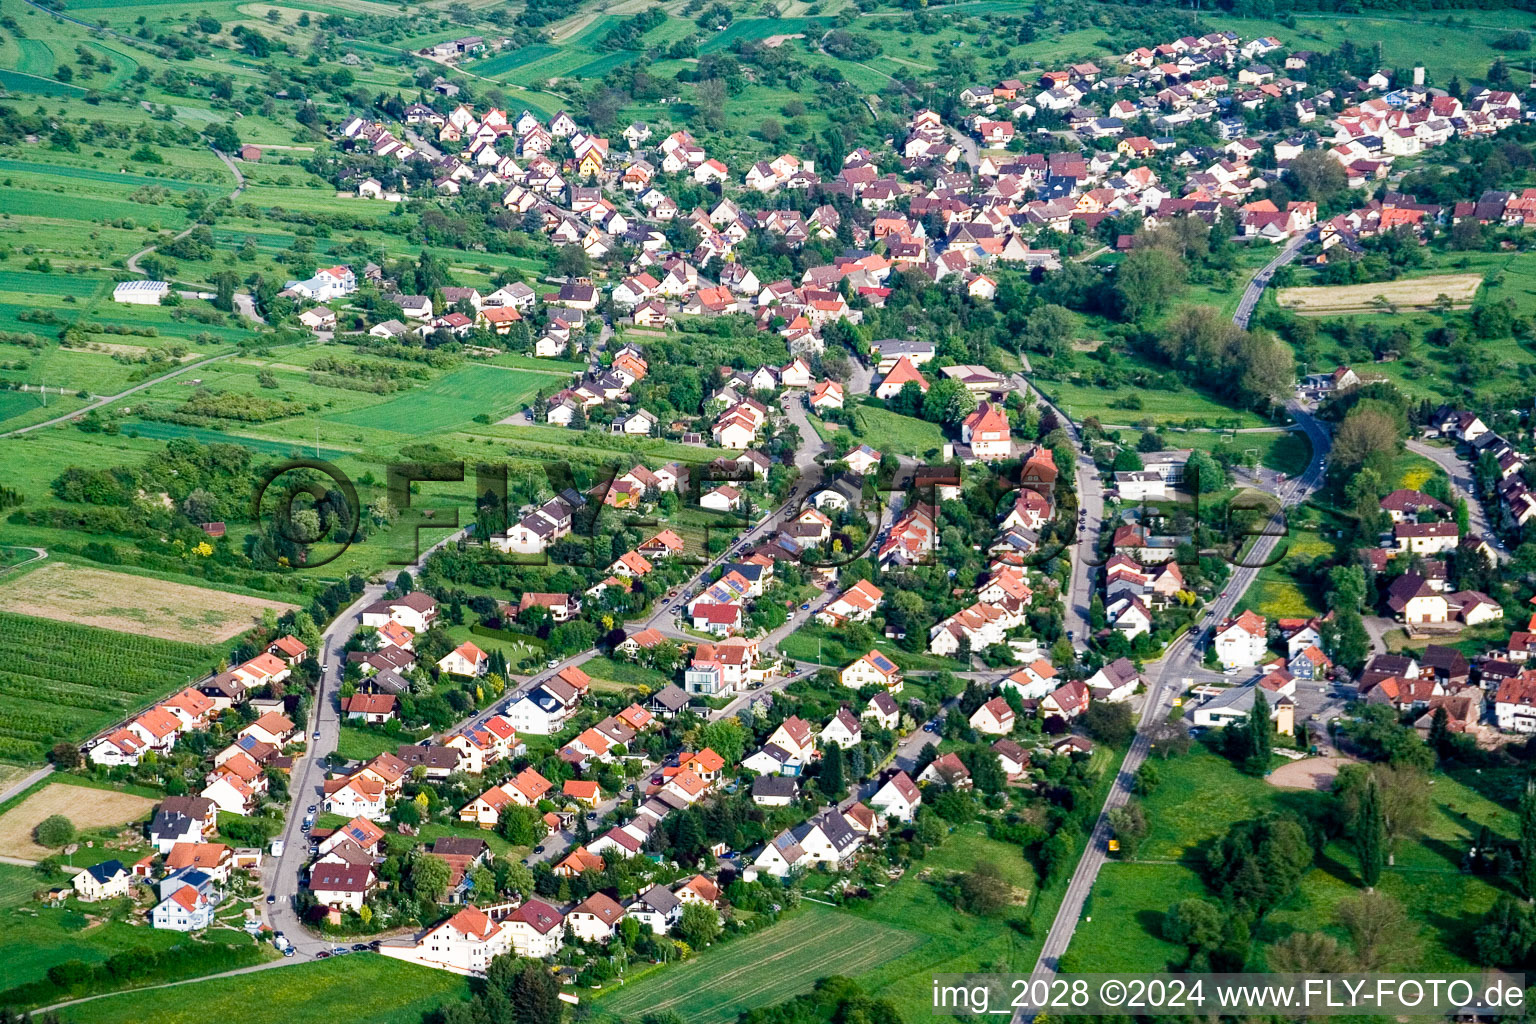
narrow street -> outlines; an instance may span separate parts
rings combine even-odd
[[[1453,494],[1466,500],[1471,531],[1480,534],[1494,550],[1500,560],[1507,560],[1511,555],[1507,547],[1494,531],[1484,503],[1479,498],[1472,468],[1454,448],[1411,439],[1405,443],[1408,450],[1438,464],[1450,477]]]

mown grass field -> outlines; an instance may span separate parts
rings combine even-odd
[[[477,415],[488,415],[494,420],[518,408],[550,380],[547,376],[533,372],[470,365],[446,374],[429,385],[376,405],[326,418],[341,423],[371,427],[415,435],[451,428],[469,422]]]
[[[50,745],[59,740],[81,740],[121,716],[198,679],[215,666],[218,652],[214,648],[0,612],[0,757],[24,763],[40,762]]]
[[[468,998],[469,983],[459,976],[370,954],[356,954],[324,961],[289,962],[269,970],[159,990],[122,994],[86,1002],[70,1009],[70,1019],[78,1024],[136,1024],[151,1019],[167,1024],[215,1024],[251,1016],[253,1007],[259,1005],[262,1018],[293,1024],[330,1024],[342,1020],[368,1021],[372,1024],[419,1024],[423,1014],[445,1003]]]
[[[66,562],[52,561],[7,581],[0,589],[0,610],[21,615],[39,617],[187,644],[221,643],[260,623],[266,611],[281,615],[294,605],[173,582],[136,577]],[[122,604],[128,594],[134,595],[131,604]]]
[[[817,979],[834,973],[858,977],[920,944],[922,937],[901,927],[885,925],[822,906],[807,904],[792,916],[756,934],[705,951],[689,962],[659,970],[602,998],[596,1005],[612,1019],[635,1019],[647,1012],[669,1010],[681,1016],[685,1024],[731,1024],[742,1010],[771,1004],[808,990]]]

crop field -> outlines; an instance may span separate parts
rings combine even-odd
[[[882,925],[820,906],[809,905],[793,916],[760,932],[704,952],[691,961],[628,984],[599,1002],[598,1010],[620,1018],[635,1019],[646,1012],[673,1011],[687,1024],[731,1024],[742,1010],[771,1004],[809,990],[816,979],[834,974],[858,976],[921,943],[921,936],[893,926]]]
[[[47,817],[57,814],[65,816],[80,829],[85,829],[124,825],[140,820],[152,810],[156,801],[144,797],[116,791],[53,783],[32,794],[0,817],[0,855],[38,861],[54,852],[35,843],[32,838],[32,830]]]
[[[560,378],[534,372],[479,366],[462,367],[444,375],[426,387],[376,405],[326,417],[335,422],[417,435],[446,429],[469,422],[478,414],[487,414],[494,420],[521,406],[542,387],[558,382]]]
[[[42,619],[0,612],[0,756],[18,762],[39,762],[52,742],[82,740],[117,719],[203,676],[215,667],[218,653],[213,648],[103,630],[64,621]],[[134,585],[156,582],[134,577]]]
[[[1399,309],[1432,309],[1440,295],[1448,296],[1454,308],[1465,308],[1471,304],[1484,279],[1478,274],[1452,274],[1401,279],[1396,281],[1357,285],[1287,288],[1279,291],[1276,299],[1281,308],[1310,316],[1390,312]]]
[[[182,643],[221,643],[257,624],[266,610],[281,614],[295,607],[291,604],[167,581],[138,577],[55,561],[0,586],[0,612],[54,619]],[[120,604],[131,594],[130,607]]]

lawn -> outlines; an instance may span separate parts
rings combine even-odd
[[[375,405],[325,417],[334,422],[371,427],[417,436],[466,424],[479,414],[489,415],[493,421],[519,408],[541,388],[550,385],[553,380],[549,375],[526,371],[469,365],[444,375],[425,387]]]
[[[868,650],[856,650],[845,645],[840,632],[818,624],[807,623],[780,641],[778,650],[781,654],[792,659],[840,668],[863,656]],[[908,671],[943,670],[955,671],[961,666],[953,660],[927,654],[909,652],[884,639],[879,639],[874,646],[887,655],[900,667]]]
[[[621,660],[599,656],[590,659],[582,665],[582,669],[588,673],[594,681],[595,688],[618,692],[631,687],[644,687],[653,692],[666,686],[672,679],[660,671],[646,666]]]
[[[343,725],[340,729],[336,751],[337,755],[350,761],[367,761],[385,752],[394,752],[400,744],[410,742],[406,736],[392,736],[378,729],[368,727]]]
[[[250,1018],[253,1007],[262,1007],[259,1018],[293,1024],[332,1024],[337,1021],[367,1021],[371,1024],[420,1024],[423,1014],[447,1002],[467,998],[469,983],[457,975],[369,954],[356,954],[324,961],[288,962],[270,970],[199,982],[191,985],[113,996],[80,1004],[68,1010],[72,1024],[135,1024],[152,1019],[160,1024],[222,1024],[230,1020]]]
[[[1204,396],[1191,389],[1169,390],[1138,389],[1127,385],[1121,393],[1089,384],[1037,379],[1032,381],[1076,423],[1088,417],[1097,417],[1102,424],[1126,426],[1149,418],[1159,425],[1218,426],[1244,428],[1271,425],[1254,413],[1236,410]]]
[[[57,999],[57,990],[45,982],[48,968],[73,959],[96,965],[116,954],[140,949],[158,952],[189,943],[188,937],[176,932],[152,929],[143,922],[143,913],[128,909],[120,900],[113,906],[70,904],[59,909],[29,904],[32,891],[47,886],[32,870],[9,865],[0,865],[0,932],[6,936],[6,965],[0,976],[0,993],[15,987],[38,985],[16,995],[32,1001]],[[220,930],[208,933],[213,944],[250,947],[254,941],[242,932]],[[123,1000],[136,998],[125,994]]]
[[[1303,618],[1321,614],[1326,610],[1324,595],[1313,586],[1300,579],[1288,568],[1293,561],[1310,564],[1320,557],[1333,558],[1336,546],[1319,531],[1290,528],[1271,555],[1277,562],[1261,569],[1256,580],[1238,606],[1242,609],[1251,609],[1269,618]]]
[[[892,452],[924,458],[935,457],[940,453],[946,440],[941,428],[936,424],[895,413],[885,408],[881,403],[872,400],[857,407],[855,415],[863,430],[862,436],[856,439],[882,452]]]
[[[817,979],[834,974],[859,977],[925,942],[923,936],[900,925],[887,925],[815,904],[807,904],[791,916],[754,935],[742,937],[706,951],[686,963],[657,970],[598,999],[596,1010],[613,1018],[633,1020],[648,1012],[674,1011],[687,1024],[730,1024],[746,1009],[772,1004],[809,990]]]

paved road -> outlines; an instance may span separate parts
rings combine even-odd
[[[145,390],[184,373],[230,357],[236,353],[224,353],[184,365],[159,376],[140,383],[114,395],[102,397],[75,411],[35,424],[15,429],[0,435],[0,438],[16,436],[69,421],[116,402],[128,396]]]
[[[1092,460],[1083,449],[1083,439],[1079,428],[1064,411],[1022,374],[1017,374],[1011,379],[1015,389],[1032,395],[1037,404],[1053,413],[1062,426],[1077,453],[1075,468],[1075,490],[1079,501],[1081,530],[1072,557],[1076,566],[1070,575],[1067,593],[1063,595],[1064,626],[1076,644],[1084,642],[1090,631],[1089,611],[1093,595],[1090,573],[1098,560],[1097,553],[1104,514],[1104,482]]]
[[[1509,550],[1493,529],[1485,506],[1479,497],[1471,466],[1454,448],[1429,444],[1418,440],[1408,440],[1407,447],[1410,451],[1433,461],[1447,472],[1451,480],[1453,493],[1466,500],[1469,514],[1469,525],[1474,532],[1480,533],[1495,551],[1500,560],[1507,560],[1510,556]]]
[[[1257,304],[1275,271],[1294,260],[1309,241],[1313,232],[1309,231],[1292,238],[1278,254],[1250,280],[1240,301],[1233,318],[1235,323],[1241,327],[1247,327]]]
[[[0,803],[3,803],[50,775],[55,769],[51,766],[45,766],[30,773],[0,792]]]
[[[1156,667],[1148,666],[1149,682],[1137,735],[1125,757],[1050,930],[1034,970],[1034,977],[1052,977],[1075,932],[1085,901],[1108,854],[1107,842],[1110,837],[1108,812],[1127,803],[1136,772],[1151,749],[1150,730],[1166,718],[1173,697],[1181,691],[1183,678],[1195,675],[1200,665],[1189,632],[1173,643]],[[1236,567],[1225,591],[1209,605],[1208,621],[1213,623],[1230,616],[1282,537],[1268,534],[1260,539],[1245,560],[1251,567]],[[1320,424],[1303,410],[1295,407],[1294,412],[1314,444],[1315,457],[1307,472],[1284,485],[1278,496],[1283,505],[1295,505],[1320,487],[1324,476],[1321,464],[1330,440]]]
[[[1108,813],[1128,802],[1136,772],[1150,751],[1152,729],[1165,719],[1185,677],[1193,677],[1200,669],[1193,643],[1199,632],[1189,631],[1172,644],[1157,663],[1147,666],[1148,688],[1144,698],[1137,734],[1121,765],[1036,962],[1032,977],[1050,979],[1056,974],[1060,960],[1068,948],[1097,875],[1107,857],[1110,832]],[[1312,444],[1313,456],[1305,473],[1281,485],[1276,496],[1284,507],[1303,501],[1322,485],[1331,438],[1324,426],[1297,402],[1287,407]],[[1230,615],[1282,538],[1280,529],[1259,539],[1244,560],[1247,565],[1235,567],[1225,590],[1208,606],[1205,622],[1215,623]],[[1234,316],[1234,322],[1244,327],[1275,270],[1294,259],[1306,242],[1304,238],[1294,239],[1250,282]],[[1028,1016],[1021,1011],[1013,1017],[1020,1022]]]
[[[327,757],[338,748],[340,719],[337,696],[344,671],[346,643],[359,628],[362,609],[381,599],[398,573],[398,568],[383,575],[384,582],[368,585],[353,604],[339,614],[322,634],[321,676],[314,695],[312,720],[307,727],[305,755],[296,760],[289,783],[291,801],[280,838],[285,842],[282,855],[267,857],[263,866],[263,890],[277,901],[265,907],[267,924],[287,937],[303,955],[329,948],[331,944],[311,935],[303,925],[292,901],[299,891],[301,874],[309,859],[309,842],[301,827],[308,807],[322,804]],[[461,529],[443,538],[422,552],[416,563],[407,567],[415,576],[431,553],[465,535]]]

